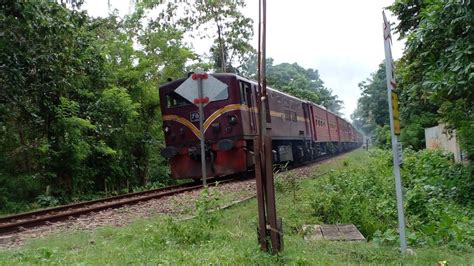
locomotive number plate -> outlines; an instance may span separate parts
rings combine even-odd
[[[191,112],[190,115],[190,121],[193,122],[199,122],[199,116],[200,118],[199,112]]]

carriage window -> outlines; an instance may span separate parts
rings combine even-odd
[[[171,92],[166,95],[166,103],[168,108],[175,107],[184,106],[193,104],[181,96],[174,92]]]
[[[271,123],[271,114],[269,102],[269,100],[268,98],[265,102],[266,117],[266,121],[267,123]]]
[[[285,110],[285,118],[286,120],[291,121],[290,111],[289,110]]]
[[[293,122],[297,122],[297,117],[296,112],[291,112],[291,119]]]

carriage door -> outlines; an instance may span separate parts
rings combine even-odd
[[[256,92],[256,88],[255,84],[252,88],[249,83],[247,87],[246,86],[247,94],[246,92],[249,111],[249,117],[252,125],[251,130],[252,133],[255,134],[257,133],[257,129],[256,110],[256,96],[255,98]]]
[[[308,111],[307,111],[309,123],[310,133],[311,131],[311,136],[313,141],[317,141],[317,131],[315,126],[315,122],[314,117],[315,119],[315,113],[312,105],[304,103],[306,104],[303,104],[307,107]],[[307,126],[308,128],[308,124],[307,122]],[[306,113],[305,114],[306,116]]]
[[[249,83],[242,81],[239,82],[241,97],[241,103],[244,107],[243,110],[248,113],[247,114],[248,123],[249,127],[248,129],[248,133],[252,134],[256,134],[256,124],[254,106],[254,100],[252,96],[253,95],[251,86]]]

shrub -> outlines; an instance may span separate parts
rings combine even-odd
[[[439,152],[425,151],[414,152],[406,150],[402,174],[404,189],[404,198],[406,222],[408,231],[408,239],[412,245],[445,245],[460,248],[474,245],[474,227],[472,201],[473,184],[472,177],[462,165],[456,165],[445,155]],[[398,226],[395,199],[395,194],[390,151],[372,150],[369,154],[368,159],[351,162],[349,167],[333,172],[313,185],[311,203],[313,214],[326,223],[354,223],[367,238],[376,240],[381,243],[389,243],[398,238],[395,230]]]

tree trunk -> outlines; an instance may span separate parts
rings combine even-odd
[[[225,45],[222,38],[221,33],[221,27],[217,20],[217,16],[215,20],[215,21],[217,25],[218,33],[218,38],[220,46],[221,56],[221,69],[222,73],[225,73],[226,71],[226,67],[225,50]]]

